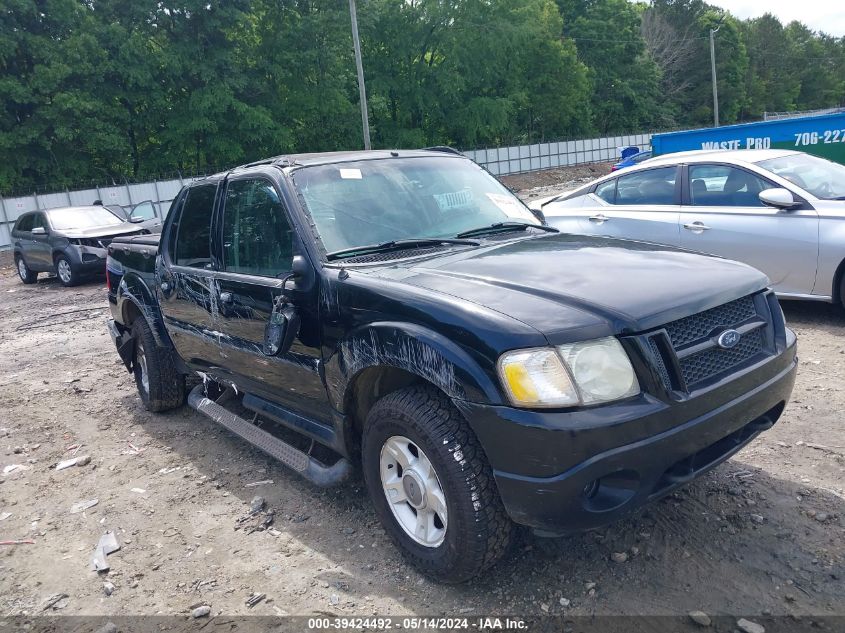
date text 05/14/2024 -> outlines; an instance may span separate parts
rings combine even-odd
[[[371,629],[376,630],[408,630],[412,631],[427,630],[451,631],[458,630],[481,630],[488,631],[511,630],[518,631],[527,629],[528,625],[526,621],[520,618],[490,616],[469,618],[465,617],[389,617],[347,617],[325,618],[309,618],[307,628],[310,631],[351,630]]]

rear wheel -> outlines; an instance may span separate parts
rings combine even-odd
[[[185,395],[185,376],[177,371],[171,350],[157,346],[154,336],[143,316],[139,316],[132,325],[132,333],[135,344],[133,370],[138,392],[146,409],[155,413],[178,407],[184,403]]]
[[[421,571],[443,582],[463,582],[476,576],[497,562],[507,550],[512,534],[512,526],[499,497],[490,467],[478,441],[467,423],[446,396],[431,387],[409,387],[389,394],[376,403],[367,418],[362,439],[362,458],[365,480],[376,511],[386,530],[408,560]]]
[[[79,281],[79,274],[75,272],[69,260],[64,256],[59,256],[56,260],[56,265],[57,275],[62,285],[69,287],[77,285]]]
[[[19,255],[16,259],[16,265],[19,276],[21,280],[24,284],[33,284],[37,281],[38,273],[30,270],[26,264],[22,256]]]

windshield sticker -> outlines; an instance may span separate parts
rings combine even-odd
[[[339,168],[340,176],[343,179],[362,179],[362,174],[360,169],[350,168]]]
[[[440,194],[434,194],[433,196],[441,211],[447,211],[457,208],[469,206],[473,201],[473,192],[469,189],[465,189],[459,191]]]
[[[487,197],[501,210],[509,217],[536,222],[535,216],[526,208],[511,196],[501,194],[487,193]]]

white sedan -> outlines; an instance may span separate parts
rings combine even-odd
[[[845,303],[845,166],[815,156],[788,150],[704,150],[664,155],[596,180],[574,191],[530,203],[531,208],[543,210],[549,224],[567,233],[610,236],[662,243],[721,256],[750,264],[767,274],[777,294],[784,299],[806,299]]]

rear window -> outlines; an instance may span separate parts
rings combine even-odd
[[[48,212],[49,222],[53,229],[58,230],[82,229],[121,225],[123,221],[103,207],[90,207],[88,208],[72,208],[52,210]]]
[[[178,230],[175,246],[175,261],[177,265],[203,268],[211,263],[210,250],[210,241],[211,219],[217,184],[202,185],[193,186],[189,190],[178,221]]]

